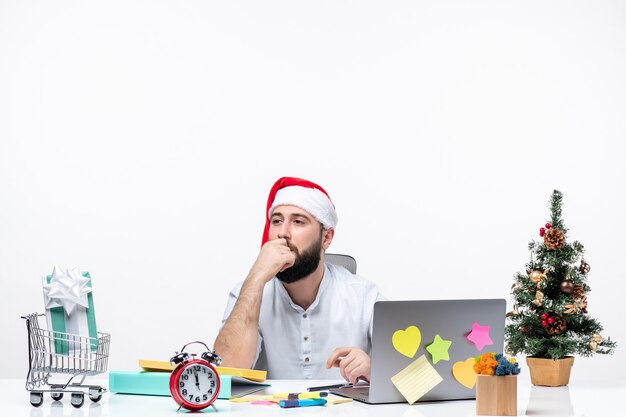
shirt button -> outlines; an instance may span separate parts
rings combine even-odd
[[[304,361],[307,363],[310,361],[309,357],[305,357]]]
[[[308,336],[304,336],[304,341],[308,341],[309,339],[309,337]]]
[[[308,317],[307,313],[304,313],[302,317],[306,319]]]

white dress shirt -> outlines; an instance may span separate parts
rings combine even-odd
[[[259,320],[259,335],[254,369],[267,370],[269,379],[342,379],[338,368],[325,369],[326,361],[335,348],[355,346],[370,354],[373,311],[374,302],[385,299],[379,292],[375,284],[359,276],[352,274],[344,268],[327,263],[317,296],[309,308],[305,310],[293,302],[281,282],[276,277],[267,283],[264,288]],[[239,295],[243,282],[240,282],[230,293],[224,316],[223,324],[229,316]]]

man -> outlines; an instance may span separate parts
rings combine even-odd
[[[370,369],[371,326],[374,302],[384,298],[373,283],[350,273],[344,268],[324,263],[324,253],[333,240],[337,218],[336,210],[326,191],[317,184],[299,178],[282,177],[273,185],[268,198],[265,225],[261,250],[246,279],[231,291],[224,317],[223,325],[213,346],[221,357],[223,366],[263,369],[268,370],[268,379],[337,379],[341,377],[354,384],[359,379],[369,381]]]

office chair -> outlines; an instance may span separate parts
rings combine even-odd
[[[357,266],[355,258],[349,255],[341,254],[337,254],[325,253],[325,262],[335,265],[341,266],[345,268],[353,274],[356,274]]]

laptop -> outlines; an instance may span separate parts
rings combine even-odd
[[[458,362],[462,362],[486,352],[503,353],[506,304],[505,299],[467,299],[458,300],[378,301],[374,306],[371,361],[370,384],[330,389],[332,393],[370,404],[403,403],[407,401],[392,382],[391,378],[423,355],[441,377],[442,381],[421,397],[418,401],[430,401],[475,399],[475,386],[462,377],[463,363],[456,366],[456,378],[452,367]],[[408,357],[406,349],[402,348],[403,354],[394,347],[392,340],[395,332],[400,330],[412,335],[414,346],[419,346],[413,357]],[[445,341],[451,342],[447,351],[450,360],[441,359],[443,355],[439,353],[437,363],[433,363],[435,357],[425,348],[435,341],[437,335]],[[416,337],[414,328],[410,333],[406,330],[412,325],[418,328],[422,338]],[[468,337],[475,328],[474,335],[480,334],[482,338]],[[479,351],[478,346],[489,342],[489,337],[493,344],[485,344]],[[469,339],[477,340],[477,344]],[[460,383],[457,377],[465,383]]]

